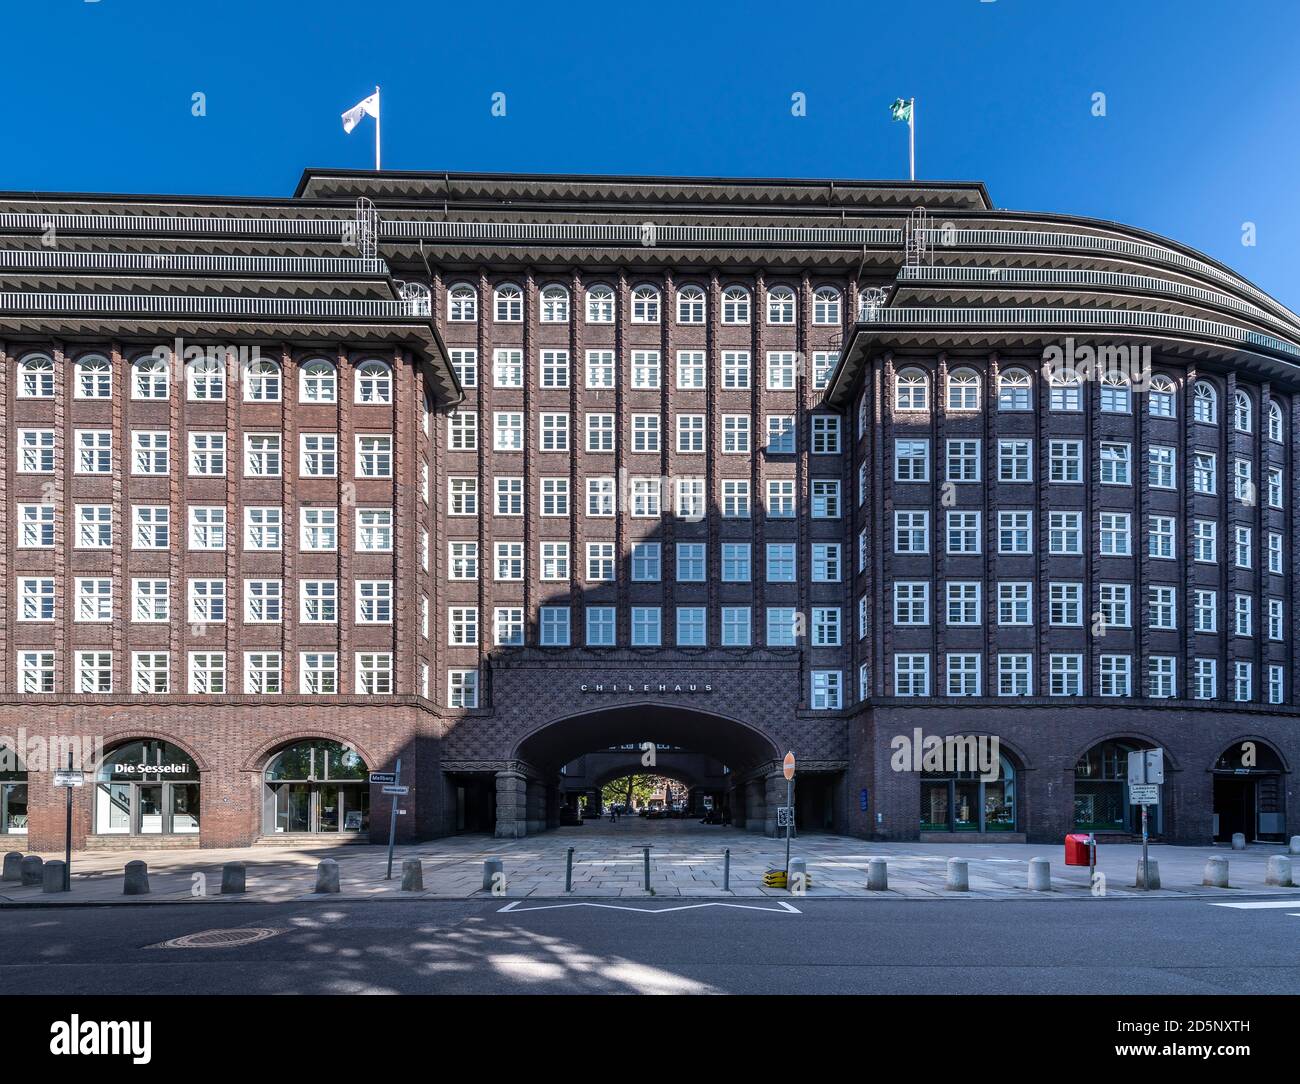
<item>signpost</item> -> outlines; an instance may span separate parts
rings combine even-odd
[[[369,773],[369,782],[372,784],[394,784],[398,781],[396,773],[390,772],[381,772],[373,771]]]
[[[793,780],[796,769],[796,761],[792,751],[786,754],[783,763],[783,773],[787,783],[787,800],[785,809],[778,810],[778,826],[781,819],[781,813],[785,813],[786,843],[785,868],[786,874],[786,884],[789,885],[790,849],[790,844],[793,821]]]
[[[1150,877],[1148,845],[1149,839],[1149,806],[1159,804],[1159,787],[1164,781],[1163,748],[1131,751],[1128,755],[1127,776],[1129,783],[1129,805],[1141,805],[1143,890],[1150,890]]]
[[[391,774],[391,786],[383,786],[383,793],[394,793],[391,807],[386,879],[392,879],[393,856],[398,809],[395,792],[400,790],[404,794],[410,789],[398,786],[401,769],[401,757],[396,760],[395,772]],[[391,773],[371,773],[371,782],[378,782],[375,776],[389,776]]]
[[[66,794],[66,815],[65,860],[63,884],[63,891],[70,891],[72,819],[72,788],[84,785],[84,772],[73,769],[73,752],[68,752],[68,767],[64,770],[56,770],[54,783],[56,787],[64,787]]]

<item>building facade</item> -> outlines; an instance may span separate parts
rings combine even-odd
[[[621,771],[658,772],[743,827],[772,833],[785,793],[780,757],[796,752],[798,825],[887,839],[1055,839],[1074,828],[1123,836],[1135,827],[1124,780],[1128,751],[1160,745],[1168,772],[1154,823],[1164,839],[1280,838],[1300,827],[1290,799],[1295,722],[1296,397],[1300,319],[1227,268],[1174,242],[1106,222],[995,210],[980,184],[695,180],[309,171],[288,200],[0,196],[0,508],[0,830],[43,850],[62,843],[64,802],[53,773],[69,761],[89,772],[73,803],[79,847],[210,846],[379,835],[390,807],[369,771],[402,769],[402,839],[478,830],[511,837],[547,829]]]

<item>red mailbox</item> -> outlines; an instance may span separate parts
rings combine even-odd
[[[1065,836],[1065,864],[1071,866],[1092,866],[1090,841],[1093,837],[1087,834],[1075,833]]]

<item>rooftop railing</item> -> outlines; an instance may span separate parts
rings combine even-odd
[[[0,250],[0,268],[9,269],[96,270],[132,272],[170,272],[282,274],[303,275],[381,275],[389,272],[385,260],[354,257],[277,256],[209,254],[166,254],[76,251],[42,248],[38,249]]]
[[[817,245],[901,245],[903,232],[895,228],[678,225],[657,223],[581,223],[483,222],[386,218],[381,221],[380,232],[382,237],[484,242],[617,243],[650,247],[664,243],[784,244]]]
[[[329,299],[76,293],[0,292],[0,312],[68,314],[122,314],[152,316],[185,316],[375,318],[420,318],[428,316],[428,307],[417,300]]]

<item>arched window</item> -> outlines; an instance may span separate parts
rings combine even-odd
[[[169,368],[167,360],[155,355],[149,355],[136,360],[132,367],[132,398],[137,399],[168,399],[170,389]]]
[[[973,411],[980,409],[980,376],[973,370],[966,367],[949,372],[947,379],[947,410],[952,411]]]
[[[1252,430],[1252,405],[1249,396],[1242,389],[1237,389],[1234,393],[1234,409],[1233,416],[1234,430],[1249,434]]]
[[[213,356],[196,358],[186,363],[186,373],[189,401],[220,401],[225,399],[225,365],[223,359]]]
[[[1117,370],[1109,370],[1103,374],[1100,384],[1100,408],[1102,412],[1115,413],[1131,413],[1131,386],[1127,375]]]
[[[16,753],[8,747],[0,747],[0,835],[26,835],[28,830],[28,777],[26,768]]]
[[[453,322],[473,322],[477,320],[477,294],[474,288],[468,283],[457,283],[451,287],[448,293],[448,321]]]
[[[570,316],[569,294],[566,288],[558,284],[551,284],[543,288],[540,295],[541,309],[541,323],[568,323]]]
[[[54,394],[54,364],[51,358],[42,354],[34,354],[25,356],[19,364],[19,378],[17,394],[19,398],[52,398]]]
[[[895,411],[922,411],[928,409],[929,378],[925,372],[916,368],[910,368],[899,371],[895,379]]]
[[[299,371],[299,397],[302,402],[327,404],[337,402],[337,379],[335,366],[329,361],[324,359],[312,359],[301,365]]]
[[[734,285],[726,288],[722,294],[722,323],[729,325],[745,325],[750,323],[750,293],[744,286]]]
[[[369,788],[367,764],[355,751],[334,740],[310,740],[287,747],[271,760],[265,771],[265,832],[270,833],[317,833],[362,832],[369,828]]]
[[[631,293],[631,319],[633,323],[648,324],[656,324],[660,322],[660,291],[650,284],[636,286]]]
[[[1080,376],[1077,370],[1072,368],[1057,369],[1053,368],[1048,371],[1049,397],[1049,409],[1055,412],[1080,411],[1082,407],[1082,392]]]
[[[997,777],[990,781],[975,767],[965,770],[923,769],[921,776],[921,798],[920,827],[922,831],[955,832],[1015,832],[1017,823],[1016,772],[1008,757],[1002,754],[998,759]]]
[[[174,745],[156,739],[143,739],[119,745],[104,757],[96,773],[94,833],[117,835],[192,835],[199,832],[200,802],[199,772],[188,755]]]
[[[767,296],[767,323],[774,325],[790,325],[795,323],[796,301],[794,290],[787,286],[779,285],[769,290]]]
[[[614,290],[609,286],[602,283],[588,287],[586,294],[586,322],[596,324],[609,324],[614,322],[615,308]]]
[[[1268,410],[1268,435],[1270,440],[1277,442],[1283,442],[1283,417],[1281,407],[1277,401],[1271,399]]]
[[[364,361],[357,369],[355,376],[355,402],[359,404],[387,404],[392,402],[392,370],[386,363],[376,360]]]
[[[1148,393],[1148,411],[1150,416],[1155,417],[1171,418],[1175,416],[1176,395],[1174,381],[1169,377],[1159,373],[1151,378]]]
[[[695,285],[686,285],[681,288],[677,295],[677,323],[684,325],[699,325],[705,323],[706,313],[706,297],[703,289]]]
[[[813,299],[813,324],[818,325],[838,325],[841,321],[841,296],[839,291],[833,287],[827,286],[822,286],[815,291]]]
[[[87,355],[78,360],[75,365],[75,388],[74,397],[78,399],[105,399],[111,397],[111,365],[107,358],[99,355]]]
[[[1144,747],[1144,742],[1118,740],[1100,743],[1085,753],[1075,768],[1074,824],[1076,831],[1140,831],[1140,807],[1128,805],[1127,768],[1128,754]],[[1155,809],[1155,831],[1160,831],[1160,806]]]
[[[244,402],[279,402],[282,396],[281,379],[281,369],[279,363],[268,359],[262,359],[246,363],[244,374]]]
[[[1031,379],[1029,373],[1022,369],[1012,368],[1000,372],[998,376],[998,411],[1027,411],[1032,409],[1031,388]]]
[[[1193,415],[1194,421],[1208,424],[1217,425],[1217,394],[1213,386],[1204,381],[1196,381],[1193,390]]]
[[[494,292],[494,318],[496,322],[523,322],[523,293],[518,285],[511,283],[505,283],[497,287]]]

